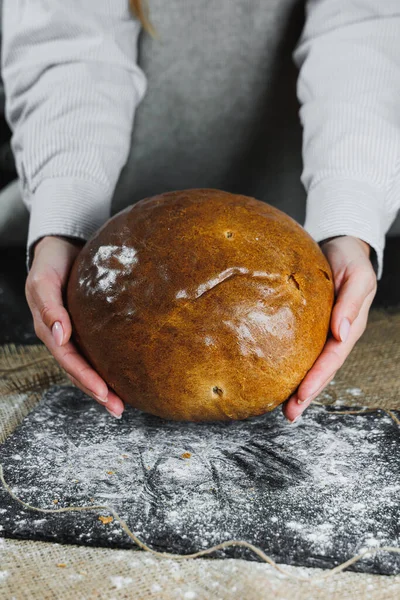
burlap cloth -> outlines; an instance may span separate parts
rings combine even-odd
[[[142,551],[117,550],[28,541],[0,539],[0,599],[37,600],[60,598],[64,600],[91,599],[119,599],[202,600],[217,599],[259,600],[272,598],[300,600],[351,599],[386,600],[400,598],[400,575],[392,577],[343,572],[323,581],[307,583],[295,582],[278,573],[270,565],[233,559],[197,559],[178,562],[154,557]],[[339,399],[345,405],[361,404],[388,409],[400,409],[400,310],[391,312],[373,311],[366,332],[337,376],[334,384],[318,400],[328,403]],[[40,346],[9,346],[0,347],[0,443],[5,440],[40,399],[42,392],[54,383],[69,383],[45,348]],[[286,566],[286,570],[296,575],[314,577],[322,572],[318,570]]]

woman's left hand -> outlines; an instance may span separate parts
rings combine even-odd
[[[357,238],[349,236],[331,238],[321,244],[321,248],[330,264],[334,279],[336,301],[332,312],[330,328],[332,334],[328,339],[322,352],[294,394],[283,406],[283,412],[287,419],[293,421],[300,416],[309,405],[322,391],[334,377],[337,371],[341,367],[357,341],[363,333],[366,327],[369,310],[376,292],[377,283],[375,274],[369,258],[370,250],[369,245]]]

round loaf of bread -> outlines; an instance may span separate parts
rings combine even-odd
[[[167,419],[196,421],[242,419],[270,411],[287,399],[296,389],[321,352],[327,337],[334,295],[331,270],[317,243],[293,219],[270,205],[252,198],[211,189],[193,189],[166,193],[143,200],[117,214],[105,224],[83,248],[73,266],[68,285],[67,302],[73,325],[74,340],[94,368],[121,399],[139,409]]]

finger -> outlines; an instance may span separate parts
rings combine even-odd
[[[87,390],[94,399],[102,404],[107,404],[106,408],[116,416],[120,416],[124,410],[124,402],[111,390],[109,390],[105,382],[77,351],[70,341],[67,345],[61,348],[54,346],[52,350],[52,354],[69,375],[74,378],[77,386],[84,391]]]
[[[32,279],[28,277],[26,288],[26,294],[29,306],[32,312],[37,312],[37,319],[40,319],[52,334],[54,338],[55,343],[59,346],[67,343],[71,337],[72,329],[71,321],[68,313],[63,304],[61,285],[58,281],[47,276],[45,277],[32,275]]]
[[[298,403],[305,403],[310,399],[314,397],[321,391],[342,365],[345,359],[350,352],[354,344],[337,342],[333,337],[327,343],[323,351],[314,364],[312,368],[307,374],[297,391]]]
[[[80,388],[100,403],[104,403],[109,398],[110,402],[109,409],[118,416],[123,413],[124,407],[122,400],[117,396],[109,390],[107,384],[78,352],[73,343],[69,341],[61,346],[58,344],[53,334],[44,323],[37,307],[35,305],[32,312],[34,318],[35,330],[38,336],[45,344],[60,365],[77,383]]]
[[[365,267],[360,268],[356,270],[345,280],[340,289],[338,295],[332,314],[331,323],[331,330],[337,341],[346,342],[349,335],[352,323],[356,320],[367,297],[371,297],[371,304],[376,291],[376,277],[372,267],[367,263]]]
[[[320,355],[300,385],[297,391],[287,402],[283,409],[285,417],[292,421],[302,414],[310,404],[322,391],[334,377],[337,371],[342,365],[365,329],[367,321],[369,308],[374,294],[370,294],[365,300],[358,317],[354,322],[352,330],[347,342],[339,342],[333,338],[329,339]]]
[[[86,394],[95,400],[100,404],[105,407],[110,414],[116,418],[121,418],[124,407],[122,402],[120,399],[113,391],[109,390],[107,398],[104,400],[100,400],[87,388],[81,384],[76,378],[69,374],[66,375],[74,385],[80,389]]]
[[[108,401],[108,395],[105,399],[101,399],[94,394],[90,389],[80,383],[75,377],[68,373],[66,373],[66,374],[68,378],[73,384],[87,395],[94,399],[95,400],[99,403],[104,406]]]
[[[89,364],[78,352],[72,342],[68,342],[62,346],[57,345],[51,333],[41,320],[42,319],[35,308],[34,315],[35,330],[38,336],[43,342],[60,365],[67,373],[76,379],[79,383],[90,391],[97,399],[104,401],[108,395],[108,387],[104,381]]]
[[[369,309],[372,303],[375,292],[374,289],[364,300],[358,315],[353,323],[346,342],[338,341],[333,337],[328,340],[322,352],[301,384],[298,390],[298,394],[299,400],[303,402],[313,395],[316,391],[324,387],[324,383],[328,380],[330,376],[340,368],[358,340],[365,330],[367,322]]]
[[[313,394],[303,403],[299,404],[298,399],[298,391],[290,397],[286,404],[283,408],[283,414],[289,421],[293,422],[297,420],[303,413],[308,407],[318,396],[323,390],[334,378],[336,374],[336,372],[332,373],[319,389]]]

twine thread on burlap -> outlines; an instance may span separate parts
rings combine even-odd
[[[337,387],[329,390],[329,396],[339,393],[351,403],[354,399],[352,390],[347,390],[349,383],[362,387],[366,398],[373,402],[383,402],[385,408],[338,411],[334,410],[333,414],[359,414],[378,410],[387,413],[396,424],[400,425],[399,419],[386,408],[391,401],[390,409],[399,399],[398,361],[400,357],[400,347],[396,330],[400,324],[400,315],[389,315],[377,313],[372,314],[369,325],[365,334],[342,369]],[[362,559],[365,555],[386,552],[400,553],[400,548],[392,547],[371,548],[324,573],[319,576],[307,578],[297,576],[283,569],[262,551],[248,542],[231,540],[191,555],[171,555],[153,550],[134,535],[111,506],[66,507],[61,509],[43,509],[26,504],[15,495],[4,480],[2,469],[0,474],[3,485],[15,500],[27,508],[38,512],[49,513],[97,510],[108,511],[113,515],[127,535],[142,549],[155,556],[167,559],[171,558],[183,562],[187,559],[205,556],[229,546],[242,546],[253,552],[277,571],[295,582],[317,583],[326,580],[335,581],[332,576],[343,571],[348,567]],[[31,362],[22,364],[16,369],[4,370],[3,384],[0,388],[0,395],[16,390],[19,392],[36,390],[41,391],[65,378],[57,364],[49,354],[44,361],[37,361],[43,365],[48,361],[46,371],[34,371],[36,360],[31,360],[47,350],[43,347],[15,347],[14,345],[0,348],[0,357],[10,364],[11,358],[19,360],[28,354]],[[373,368],[371,369],[371,356],[373,356]],[[21,371],[27,373],[21,378]],[[379,390],[379,398],[375,391]],[[363,378],[363,373],[369,377]],[[385,376],[380,376],[383,371]]]
[[[342,411],[335,410],[333,411],[327,411],[331,414],[339,414],[343,415],[354,414],[362,414],[381,411],[388,415],[395,423],[396,425],[400,426],[400,421],[392,411],[378,407],[372,407],[365,409],[353,409]],[[329,407],[329,405],[324,404],[317,401],[313,401],[312,404],[320,406]]]
[[[100,510],[110,512],[118,522],[125,532],[139,548],[159,558],[178,560],[186,560],[199,558],[229,547],[243,547],[248,549],[280,573],[289,578],[299,582],[316,582],[327,579],[351,566],[369,554],[376,554],[380,552],[396,553],[400,554],[400,547],[385,546],[377,548],[370,548],[331,569],[326,573],[309,578],[298,576],[291,573],[283,569],[258,547],[244,540],[229,540],[200,551],[186,555],[161,552],[154,550],[136,536],[131,530],[125,522],[111,506],[103,505],[72,507],[65,507],[57,509],[45,509],[33,506],[20,499],[12,490],[5,480],[4,477],[2,464],[0,464],[0,479],[3,486],[13,499],[26,508],[41,513],[51,513],[78,512]]]
[[[38,364],[42,362],[47,362],[49,361],[54,362],[54,360],[53,356],[49,355],[47,356],[39,357],[33,360],[22,365],[20,365],[13,367],[0,368],[0,374],[8,374],[14,372],[20,372],[22,369],[29,368]]]

